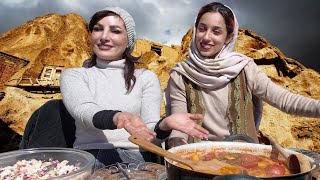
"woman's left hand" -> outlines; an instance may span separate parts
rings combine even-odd
[[[137,116],[131,113],[127,112],[119,112],[113,117],[117,120],[114,121],[118,129],[121,128],[123,128],[132,135],[135,135],[139,137],[148,141],[152,141],[155,138],[156,134],[154,131],[150,130],[142,120]]]

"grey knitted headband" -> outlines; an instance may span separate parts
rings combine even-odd
[[[102,11],[110,11],[116,14],[121,17],[124,22],[127,31],[128,41],[128,47],[130,50],[131,52],[134,48],[134,47],[136,39],[135,24],[134,20],[130,14],[128,12],[121,8],[117,7],[106,7],[106,8],[99,10]]]

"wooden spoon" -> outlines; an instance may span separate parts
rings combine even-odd
[[[144,149],[154,153],[161,156],[165,157],[169,159],[185,165],[195,171],[200,172],[212,174],[219,175],[225,174],[226,171],[230,173],[237,174],[243,173],[243,169],[240,167],[232,165],[229,164],[215,159],[208,161],[196,161],[188,160],[178,156],[175,154],[165,150],[155,145],[150,142],[133,135],[128,138],[132,143],[133,143]]]
[[[263,136],[267,138],[272,146],[284,156],[286,160],[287,166],[291,172],[295,174],[304,172],[309,171],[310,171],[311,167],[311,165],[309,161],[304,155],[300,154],[289,154],[274,138],[269,135],[264,134]]]

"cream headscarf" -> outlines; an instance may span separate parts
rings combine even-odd
[[[172,70],[180,73],[197,85],[201,87],[213,90],[219,89],[225,86],[231,79],[235,78],[251,59],[241,53],[233,52],[234,50],[235,43],[237,39],[239,26],[234,13],[230,8],[226,6],[228,8],[232,11],[234,18],[234,28],[232,40],[221,49],[214,59],[207,59],[201,56],[196,46],[195,40],[196,28],[194,25],[193,38],[189,50],[189,58],[182,62],[177,64]]]

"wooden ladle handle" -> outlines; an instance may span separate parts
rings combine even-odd
[[[309,171],[311,167],[310,164],[310,163],[303,155],[297,154],[290,154],[272,137],[270,135],[264,134],[264,138],[265,137],[269,140],[271,145],[278,151],[279,151],[281,155],[285,157],[287,164],[288,167],[291,172],[291,173],[296,174],[307,171]]]
[[[133,135],[132,135],[128,138],[129,140],[129,141],[135,144],[144,149],[154,153],[161,156],[165,157],[169,159],[180,163],[185,165],[189,167],[193,170],[194,170],[193,166],[189,164],[186,160],[170,152],[163,149],[158,146],[157,146],[150,142]]]
[[[129,137],[129,141],[139,146],[144,149],[159,155],[167,158],[168,159],[172,160],[185,165],[189,167],[193,170],[198,172],[202,172],[217,175],[218,174],[222,175],[221,169],[225,167],[231,168],[234,171],[238,173],[243,173],[243,168],[226,163],[227,162],[219,161],[218,159],[214,159],[207,161],[195,161],[182,158],[179,156],[175,154],[165,150],[155,145],[150,142],[140,138],[133,135]]]
[[[285,151],[285,150],[272,136],[265,134],[264,136],[269,140],[270,144],[276,148],[286,159],[288,159],[290,155],[289,153]]]

